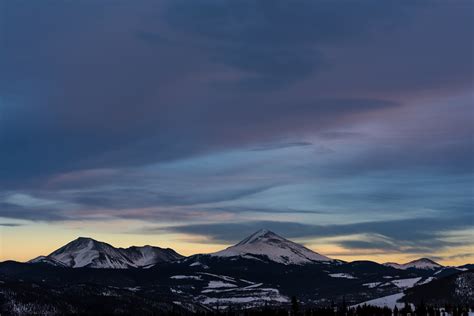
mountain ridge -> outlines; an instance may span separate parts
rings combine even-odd
[[[389,262],[382,264],[396,269],[403,270],[409,269],[411,268],[428,270],[432,270],[437,269],[445,267],[444,266],[428,258],[419,258],[403,264],[401,264],[393,262]]]
[[[314,263],[341,263],[345,261],[328,257],[289,240],[267,229],[260,229],[237,243],[222,250],[207,254],[197,254],[186,257],[181,255],[171,248],[163,248],[151,245],[123,247],[115,247],[105,242],[99,241],[89,237],[79,237],[45,256],[40,256],[32,259],[27,263],[45,263],[58,266],[70,267],[109,268],[120,269],[149,267],[157,263],[176,261],[184,258],[189,259],[198,256],[208,256],[221,259],[238,257],[251,260],[265,260],[287,265],[298,265]],[[411,269],[434,270],[446,267],[428,258],[420,258],[406,263],[386,262],[381,265],[401,270]]]
[[[126,248],[117,248],[107,243],[103,242],[87,237],[78,237],[78,238],[57,249],[48,255],[35,258],[29,261],[31,263],[45,263],[74,268],[88,267],[91,268],[108,268],[117,269],[138,268],[152,265],[161,262],[167,262],[177,260],[185,257],[170,248],[162,248],[148,245],[140,247],[138,246],[133,246]]]

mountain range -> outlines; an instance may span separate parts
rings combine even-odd
[[[36,263],[41,262],[61,266],[75,268],[87,267],[92,268],[110,268],[115,269],[138,268],[145,268],[158,263],[174,261],[184,257],[168,247],[165,249],[148,245],[141,247],[134,246],[127,248],[116,248],[106,243],[83,237],[79,238],[56,250],[47,256],[41,256],[31,260],[30,263]]]
[[[79,237],[48,255],[35,258],[28,263],[45,263],[53,265],[74,268],[86,267],[91,268],[106,268],[115,269],[138,268],[146,268],[159,263],[177,261],[186,257],[169,248],[162,248],[148,245],[140,247],[134,246],[127,248],[116,248],[107,243],[84,237]],[[195,255],[190,257],[201,256],[207,256],[219,258],[238,258],[278,263],[286,265],[301,265],[315,263],[341,263],[341,260],[332,259],[282,237],[269,230],[261,229],[234,245],[215,253]],[[403,264],[388,262],[382,265],[400,270],[415,269],[436,270],[444,267],[440,264],[428,258],[421,258]]]
[[[15,306],[34,306],[34,311],[54,309],[64,312],[64,304],[79,312],[97,303],[105,313],[114,313],[116,308],[138,308],[137,313],[145,314],[180,309],[184,311],[207,311],[217,308],[253,308],[265,305],[289,305],[293,295],[303,304],[320,306],[342,301],[354,305],[366,302],[381,306],[402,304],[405,300],[429,299],[439,294],[440,289],[429,286],[438,282],[449,285],[454,292],[449,300],[458,303],[474,304],[471,294],[474,287],[473,266],[451,267],[443,266],[427,258],[423,258],[404,264],[389,263],[381,264],[370,261],[345,262],[325,256],[267,230],[260,230],[232,246],[218,252],[184,257],[171,249],[148,246],[123,248],[116,248],[106,243],[83,237],[76,239],[46,256],[42,256],[25,263],[9,261],[0,263],[0,296],[6,302],[14,302]],[[104,304],[104,297],[113,297],[113,305]],[[25,297],[35,298],[34,302],[25,301]],[[66,303],[59,305],[52,297]],[[141,302],[139,308],[132,301]],[[42,289],[41,294],[36,290],[38,286]]]

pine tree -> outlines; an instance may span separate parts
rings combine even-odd
[[[291,307],[292,313],[290,313],[294,316],[298,315],[299,311],[298,301],[297,300],[296,296],[293,296],[291,300]]]

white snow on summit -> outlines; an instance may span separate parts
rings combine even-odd
[[[172,249],[165,249],[150,246],[122,248],[116,248],[106,243],[89,238],[81,237],[73,241],[58,249],[49,255],[36,258],[30,261],[30,263],[36,263],[41,262],[75,268],[87,267],[92,268],[105,268],[122,269],[131,268],[148,267],[159,262],[166,262],[184,258]]]
[[[303,246],[290,241],[268,230],[262,229],[251,235],[235,245],[218,252],[210,254],[211,256],[220,257],[241,257],[251,259],[259,260],[259,258],[253,256],[263,256],[274,262],[281,263],[287,265],[294,264],[299,265],[316,262],[332,261],[332,259],[317,253]]]
[[[430,270],[438,269],[443,267],[443,266],[429,259],[425,258],[421,258],[404,264],[393,263],[393,262],[384,263],[385,266],[388,266],[396,269],[405,270],[411,268]]]

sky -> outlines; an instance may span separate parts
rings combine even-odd
[[[185,255],[217,251],[240,240],[261,228],[266,228],[328,256],[350,261],[360,259],[404,262],[425,256],[446,264],[474,263],[474,0],[436,1],[258,0],[48,1],[0,1],[0,260],[26,260],[48,253],[82,235],[120,246],[152,244],[172,248]]]

